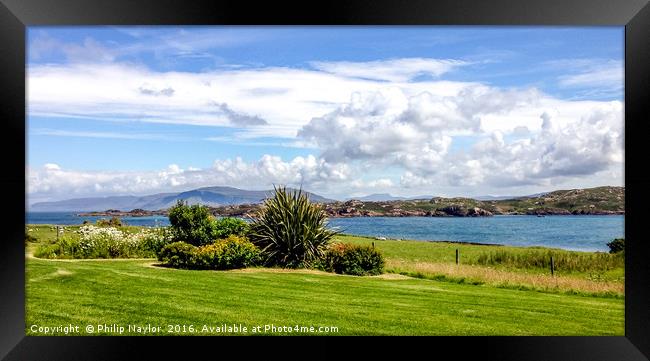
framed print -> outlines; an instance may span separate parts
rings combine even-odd
[[[166,1],[2,1],[2,79],[6,199],[5,240],[2,244],[1,356],[9,360],[150,358],[169,357],[168,349],[198,351],[202,345],[240,357],[266,357],[272,348],[247,346],[251,341],[285,348],[296,342],[316,343],[328,335],[372,351],[378,336],[424,336],[380,339],[388,348],[393,340],[422,352],[446,349],[457,357],[508,360],[643,360],[650,356],[648,278],[648,243],[642,239],[648,186],[643,147],[647,131],[650,6],[646,2],[580,1],[409,2],[367,1],[247,4],[228,1],[179,4]],[[284,337],[226,339],[214,336],[260,336]]]

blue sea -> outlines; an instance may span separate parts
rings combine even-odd
[[[608,251],[606,244],[615,238],[624,238],[624,216],[619,215],[599,216],[549,216],[543,217],[521,216],[465,217],[377,217],[331,218],[329,222],[330,226],[337,227],[346,234],[350,234],[377,237],[385,237],[389,239],[409,239],[427,241],[448,241],[486,243],[519,246],[540,246],[585,251]],[[81,224],[86,219],[93,223],[98,219],[108,217],[78,217],[74,213],[52,212],[33,212],[26,215],[26,224],[53,224],[68,225]],[[122,221],[130,225],[145,226],[170,225],[166,216],[149,216],[147,217],[121,217]]]

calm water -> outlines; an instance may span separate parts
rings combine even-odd
[[[608,251],[607,242],[624,236],[624,216],[495,216],[478,218],[466,217],[376,217],[338,218],[330,219],[330,225],[340,228],[344,233],[359,235],[402,239],[429,240],[440,240],[487,243],[521,246],[539,246],[588,251]],[[81,224],[85,219],[94,223],[97,219],[107,217],[78,217],[71,213],[38,212],[27,214],[27,224],[57,224],[66,225]],[[130,225],[146,226],[169,225],[167,217],[159,216],[149,217],[122,217],[123,221]]]

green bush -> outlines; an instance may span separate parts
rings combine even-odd
[[[275,193],[273,197],[266,200],[250,226],[249,238],[262,252],[263,261],[266,265],[292,268],[303,267],[309,267],[323,256],[324,251],[331,240],[339,231],[327,229],[327,214],[320,205],[311,203],[307,195],[301,191],[288,191],[283,187],[275,188]]]
[[[60,248],[58,244],[42,244],[44,245],[39,245],[34,252],[34,256],[38,258],[44,258],[51,259],[58,258],[60,254]]]
[[[85,258],[83,255],[84,251],[81,245],[81,240],[73,235],[66,235],[61,237],[53,244],[43,244],[38,246],[35,251],[33,256],[41,258]]]
[[[244,236],[248,233],[249,229],[248,223],[241,219],[228,217],[224,217],[215,221],[213,235],[214,239],[221,239],[226,238],[232,235]]]
[[[225,239],[219,240],[212,244],[199,247],[195,251],[195,255],[190,268],[213,269],[221,270],[243,268],[255,265],[259,258],[260,250],[249,241],[242,237],[232,235]]]
[[[200,246],[206,244],[210,244],[215,238],[215,222],[214,218],[209,212],[207,207],[200,205],[195,205],[189,206],[180,199],[176,205],[170,208],[168,216],[170,222],[174,240],[178,242],[185,242],[196,246]]]
[[[610,249],[609,253],[613,254],[621,252],[624,252],[625,248],[624,238],[618,238],[616,239],[615,239],[611,242],[607,243],[607,245]]]
[[[325,253],[320,265],[325,271],[343,274],[363,276],[368,275],[379,275],[383,273],[385,262],[383,255],[378,250],[371,246],[336,243],[330,246]]]
[[[176,268],[191,268],[196,253],[197,247],[185,242],[175,242],[166,245],[162,248],[158,256],[158,259],[167,265]]]
[[[38,242],[38,238],[26,232],[25,235],[25,244],[30,243],[34,243]]]

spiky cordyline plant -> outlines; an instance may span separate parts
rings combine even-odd
[[[262,256],[268,266],[280,266],[289,268],[310,267],[314,261],[321,259],[327,246],[331,240],[339,231],[335,229],[327,229],[327,214],[320,205],[312,203],[302,190],[288,190],[284,187],[274,187],[274,196],[265,200],[264,204],[253,220],[248,238],[252,242],[262,250]]]

